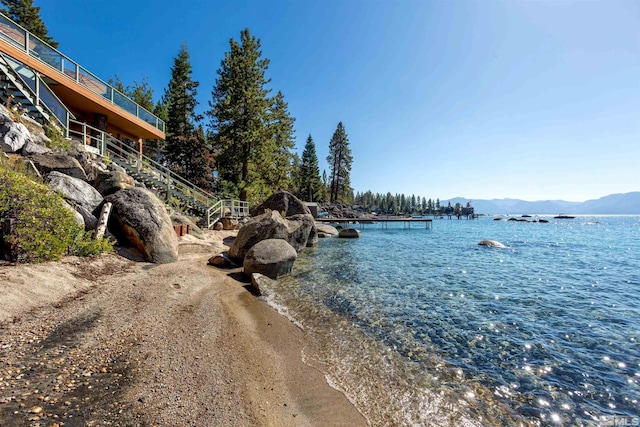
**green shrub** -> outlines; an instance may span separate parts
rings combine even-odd
[[[74,147],[69,141],[65,139],[61,131],[55,126],[49,123],[46,130],[45,135],[51,140],[47,147],[53,150],[63,152],[69,151]]]
[[[73,239],[68,251],[70,255],[82,256],[82,257],[98,255],[102,253],[114,251],[112,239],[107,238],[93,239],[94,232],[90,231],[85,231],[79,228],[77,233]]]
[[[15,234],[5,236],[5,240],[10,244],[17,246],[17,262],[40,262],[59,259],[64,254],[92,255],[105,251],[112,250],[112,245],[108,240],[102,239],[92,241],[90,233],[86,233],[75,221],[72,214],[65,206],[64,201],[60,195],[41,183],[34,181],[27,176],[6,167],[6,162],[0,162],[0,220],[13,219],[15,226]]]

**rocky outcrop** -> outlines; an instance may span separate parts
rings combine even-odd
[[[9,153],[15,153],[20,152],[27,142],[32,141],[31,136],[27,128],[21,123],[17,123],[10,120],[8,116],[0,115],[0,138],[0,150]]]
[[[257,216],[269,211],[276,211],[282,214],[286,218],[296,215],[303,214],[311,214],[310,210],[304,205],[304,203],[292,194],[285,191],[277,191],[264,202],[252,211],[252,216]]]
[[[31,140],[28,140],[22,149],[22,155],[27,156],[51,153],[52,151],[51,149],[47,148],[47,146],[36,142]]]
[[[88,183],[84,181],[56,171],[53,171],[46,176],[45,183],[51,188],[58,191],[62,194],[66,201],[77,207],[83,207],[87,212],[92,212],[102,203],[103,199],[102,195]]]
[[[297,257],[297,253],[295,249],[285,241],[281,239],[267,239],[259,242],[252,246],[247,253],[244,259],[243,266],[245,274],[250,275],[253,273],[260,273],[272,279],[276,279],[290,273]]]
[[[221,218],[218,223],[222,224],[222,230],[238,230],[240,227],[240,223],[238,219],[228,218]]]
[[[154,194],[147,190],[139,188],[129,188],[105,197],[105,201],[113,203],[109,225],[109,229],[118,239],[122,243],[131,245],[140,251],[147,260],[156,263],[168,263],[178,261],[178,239],[173,228],[171,221],[164,205]]]
[[[232,260],[238,264],[242,264],[246,255],[250,248],[259,242],[268,239],[279,239],[286,240],[288,237],[288,231],[287,224],[277,210],[272,212],[266,212],[258,216],[251,218],[239,231],[229,251],[229,255]]]
[[[133,178],[125,173],[117,170],[107,170],[105,171],[97,171],[95,179],[93,181],[93,186],[104,196],[112,194],[125,189],[134,187],[135,183]]]
[[[258,273],[251,273],[251,279],[252,287],[255,293],[259,296],[266,295],[270,294],[275,284],[274,280],[262,274]]]
[[[507,247],[503,244],[497,241],[493,240],[482,240],[482,241],[478,243],[478,245],[483,246],[498,248],[505,248]]]
[[[205,239],[205,235],[203,231],[191,219],[184,215],[179,212],[172,210],[169,214],[173,225],[188,225],[189,234],[201,240]]]
[[[40,154],[29,157],[33,162],[42,175],[45,175],[55,171],[86,181],[89,181],[80,163],[73,157],[63,154]]]
[[[220,268],[235,268],[239,266],[233,262],[228,256],[229,255],[225,253],[221,253],[213,256],[208,260],[208,264]]]
[[[299,253],[303,248],[317,244],[317,237],[315,231],[315,225],[314,218],[309,214],[298,214],[286,218],[287,228],[288,231],[287,242]],[[313,236],[316,236],[315,242],[310,237],[313,231]]]

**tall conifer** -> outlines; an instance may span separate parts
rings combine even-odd
[[[326,157],[330,167],[330,201],[348,203],[353,200],[353,191],[350,185],[350,177],[351,165],[353,160],[349,146],[349,141],[342,122],[340,122],[337,127],[331,139],[329,146],[329,155]]]
[[[191,134],[195,129],[195,124],[200,118],[195,113],[195,109],[198,103],[196,100],[198,83],[191,79],[192,67],[189,60],[189,55],[186,44],[182,44],[179,53],[174,59],[174,64],[171,70],[171,79],[164,96],[164,102],[167,107],[167,127],[166,132],[168,136],[186,136]]]
[[[266,87],[271,81],[264,76],[270,61],[262,56],[260,40],[251,35],[248,29],[241,31],[240,42],[230,39],[230,51],[226,53],[217,72],[218,76],[212,92],[209,115],[219,176],[225,188],[232,189],[243,200],[257,201],[279,187],[287,187],[290,181],[293,159],[293,119],[287,110],[287,106],[281,93],[272,98],[268,96],[271,90]]]
[[[192,182],[198,185],[208,187],[212,179],[213,158],[205,142],[205,137],[202,131],[197,131],[196,124],[201,118],[195,113],[198,82],[193,81],[191,75],[192,69],[186,44],[183,43],[171,69],[171,79],[162,101],[156,106],[159,113],[163,114],[166,108],[166,131],[165,158],[172,169]]]
[[[320,175],[317,156],[314,142],[311,135],[309,135],[302,155],[302,161],[300,165],[298,197],[307,201],[318,201],[322,196],[322,183]]]

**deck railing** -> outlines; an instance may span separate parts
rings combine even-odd
[[[32,57],[54,69],[59,75],[72,80],[94,93],[99,95],[121,108],[153,126],[163,132],[165,131],[165,122],[133,101],[125,95],[87,70],[71,59],[35,36],[10,19],[0,13],[0,39],[5,41],[20,49]]]

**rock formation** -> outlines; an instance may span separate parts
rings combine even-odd
[[[276,279],[290,273],[297,256],[296,250],[284,240],[280,239],[267,239],[259,242],[252,246],[247,253],[244,259],[243,266],[245,274],[250,275],[253,273],[260,273],[272,279]]]
[[[117,237],[119,242],[131,245],[140,251],[147,260],[156,263],[168,263],[178,261],[178,239],[164,204],[150,191],[140,188],[129,188],[105,197],[105,202],[112,202],[111,217],[109,221],[109,230]]]
[[[478,245],[483,246],[499,248],[505,248],[507,247],[503,244],[497,241],[493,240],[482,240],[482,241],[478,243]]]

